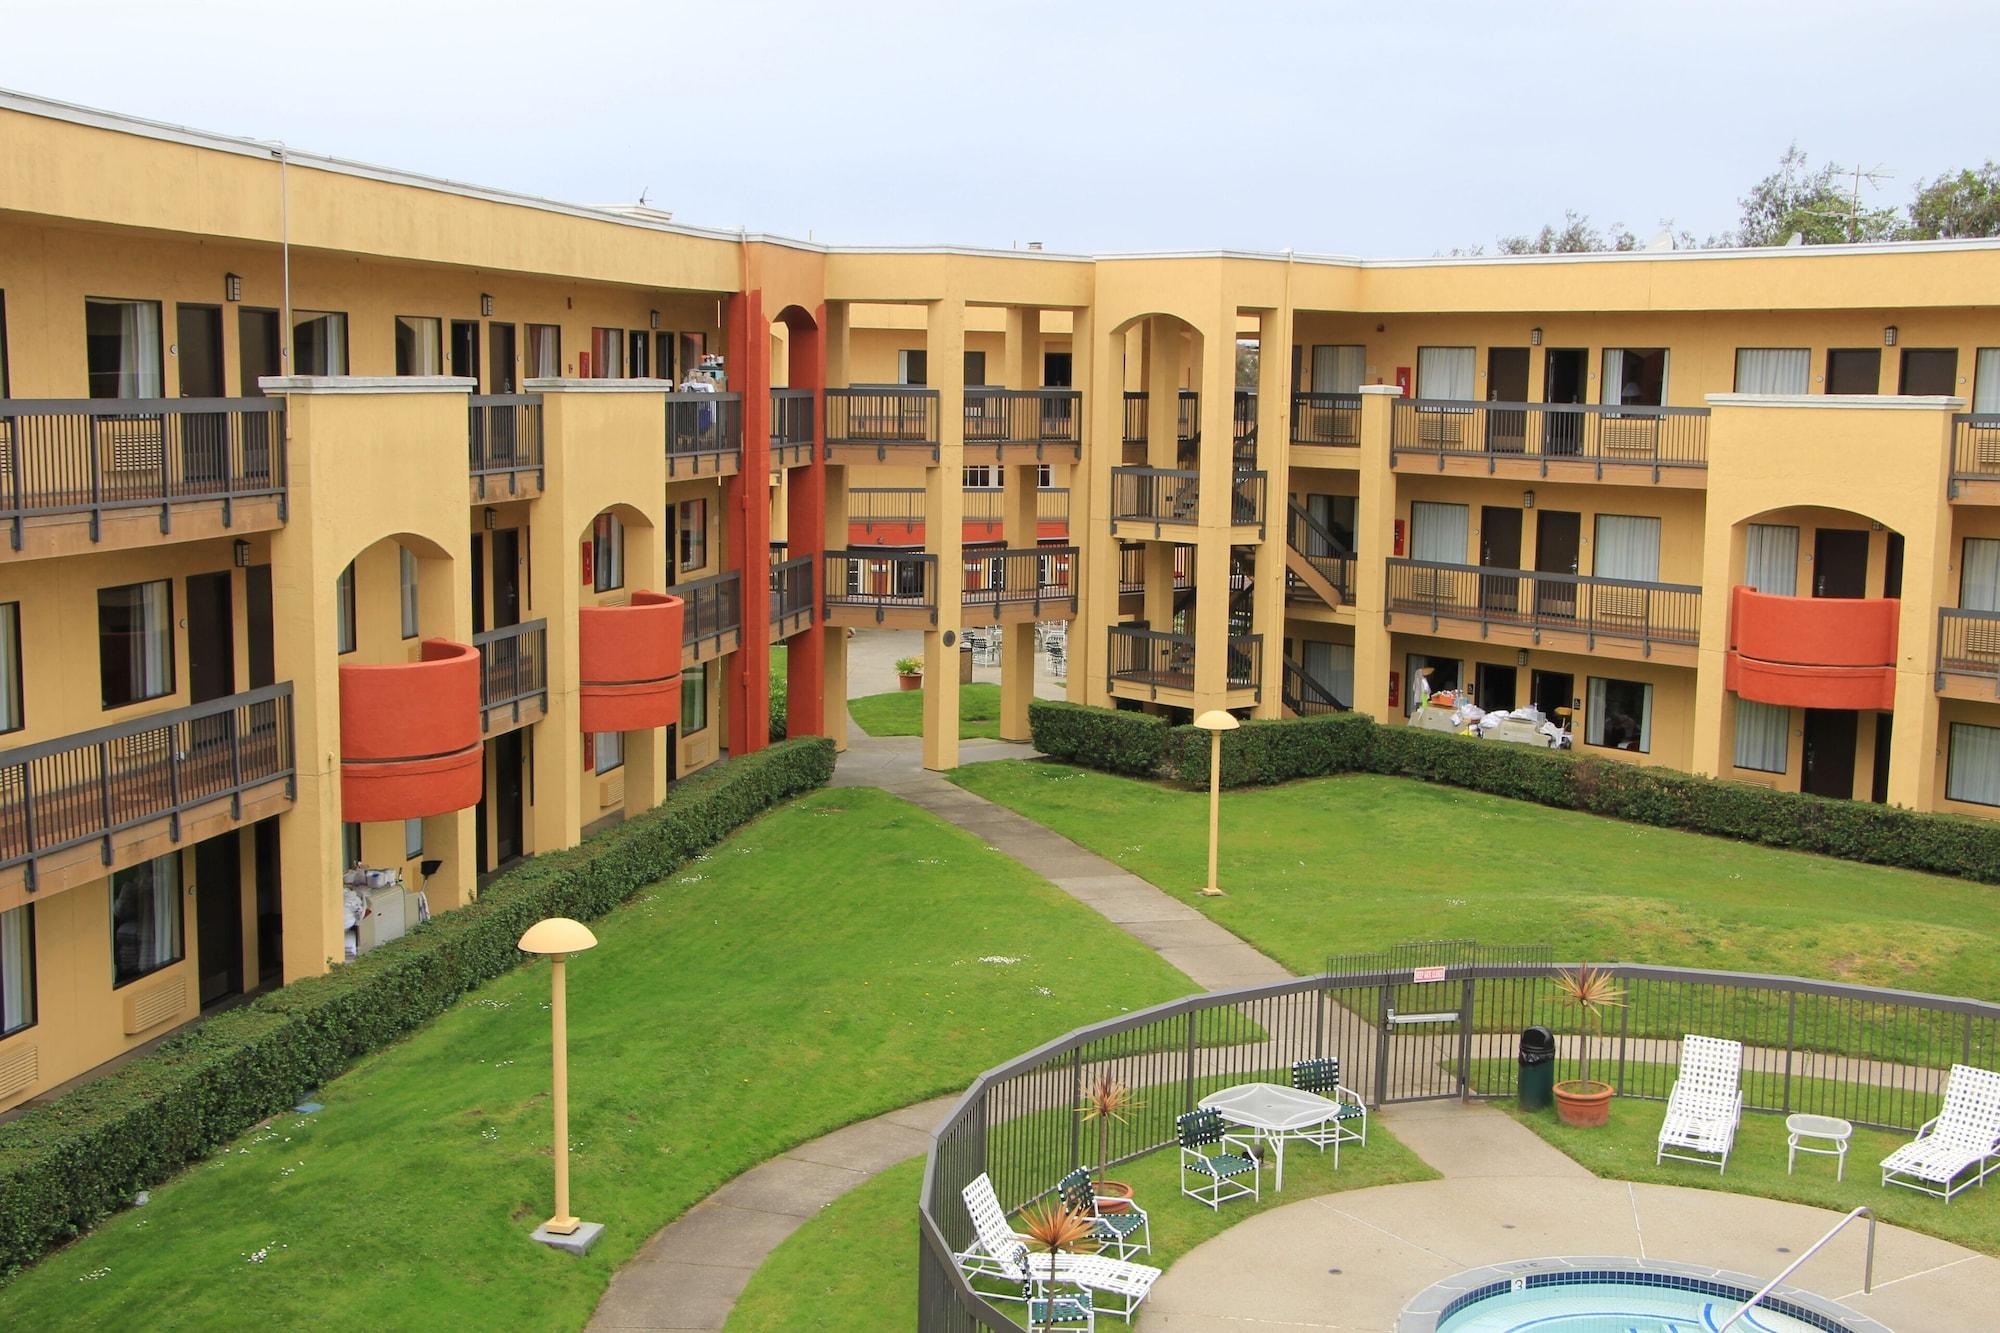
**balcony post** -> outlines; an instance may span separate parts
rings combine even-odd
[[[1266,635],[1266,648],[1261,657],[1261,698],[1254,716],[1273,719],[1283,717],[1282,687],[1286,584],[1285,561],[1291,439],[1291,334],[1294,313],[1289,303],[1260,312],[1257,422],[1257,466],[1268,474],[1263,502],[1265,539],[1254,549],[1253,629]]]
[[[926,472],[926,552],[935,557],[936,622],[924,635],[923,760],[925,769],[947,772],[959,763],[959,696],[958,667],[963,606],[964,311],[964,298],[955,293],[926,304],[926,348],[932,386],[938,394],[938,459]]]
[[[1195,542],[1195,595],[1192,629],[1195,639],[1194,712],[1225,707],[1233,571],[1234,443],[1237,310],[1233,299],[1223,299],[1199,331],[1200,354],[1195,382],[1199,392],[1197,465],[1200,475]]]
[[[724,673],[728,746],[733,757],[763,749],[768,741],[770,658],[768,636],[770,597],[769,575],[771,506],[769,496],[770,450],[770,322],[765,313],[761,287],[731,295],[727,303],[726,335],[731,382],[740,386],[742,397],[742,461],[738,473],[724,482],[725,568],[741,571],[742,618],[745,629],[739,649],[727,658]]]
[[[1002,639],[1000,736],[1007,741],[1029,740],[1029,705],[1034,696],[1036,649],[1033,621],[1011,626]],[[1038,467],[1032,463],[1005,467],[1002,518],[1003,545],[1006,551],[1034,550],[1038,539]],[[1040,386],[1041,338],[1039,309],[1015,306],[1006,310],[1004,384],[1010,389],[1032,389]],[[1003,561],[1002,568],[1009,581],[1022,574],[1038,577],[1036,562]],[[1036,410],[1035,423],[1039,432],[1039,404],[1031,400],[1025,405]]]
[[[1354,696],[1349,706],[1381,723],[1392,723],[1396,711],[1389,704],[1389,677],[1397,668],[1386,624],[1388,559],[1393,551],[1396,514],[1396,488],[1389,450],[1392,409],[1399,395],[1394,385],[1367,385],[1360,388],[1357,508],[1353,580],[1355,603]]]
[[[1117,545],[1110,536],[1110,468],[1122,459],[1122,367],[1120,359],[1101,354],[1091,309],[1072,310],[1072,379],[1085,395],[1079,407],[1078,427],[1082,448],[1080,462],[1070,470],[1070,539],[1081,551],[1071,570],[1078,598],[1077,612],[1068,641],[1068,699],[1073,702],[1107,705],[1110,700],[1104,684],[1105,627],[1117,622],[1120,603]]]
[[[820,551],[845,548],[848,544],[848,467],[825,464],[825,389],[848,384],[850,312],[846,302],[827,302],[822,308],[823,333],[819,409],[815,416],[815,456],[824,466],[824,524],[817,547]],[[823,716],[822,733],[833,739],[837,750],[845,751],[848,741],[846,628],[820,628]],[[816,593],[823,611],[827,575],[822,567]]]

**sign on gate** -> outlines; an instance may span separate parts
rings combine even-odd
[[[1447,970],[1445,966],[1414,967],[1412,974],[1412,983],[1423,983],[1440,982],[1446,979]]]

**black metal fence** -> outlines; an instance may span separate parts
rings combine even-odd
[[[1147,686],[1155,695],[1159,689],[1191,690],[1195,688],[1196,641],[1193,635],[1171,633],[1124,625],[1108,626],[1107,688],[1116,683]],[[1232,635],[1226,641],[1225,685],[1228,690],[1261,690],[1262,634]]]
[[[698,660],[704,651],[711,657],[735,647],[727,637],[741,632],[741,571],[727,572],[672,586],[671,592],[683,600],[683,655],[693,652]]]
[[[1952,480],[2000,480],[2000,412],[1953,415]]]
[[[784,637],[810,626],[815,604],[812,555],[804,555],[773,562],[770,569],[770,622]]]
[[[1095,1141],[1075,1112],[1091,1079],[1107,1074],[1142,1092],[1137,1108],[1110,1128],[1111,1165],[1166,1148],[1175,1141],[1174,1119],[1210,1092],[1246,1080],[1287,1082],[1293,1061],[1332,1056],[1341,1060],[1342,1082],[1374,1105],[1437,1098],[1494,1098],[1514,1095],[1520,1029],[1542,1023],[1558,1033],[1558,1065],[1565,1078],[1578,1069],[1583,1037],[1558,992],[1547,948],[1495,949],[1445,942],[1340,963],[1342,970],[1287,982],[1192,997],[1075,1031],[982,1075],[932,1136],[920,1198],[919,1327],[926,1330],[1017,1328],[966,1283],[954,1258],[975,1238],[960,1193],[982,1171],[990,1177],[1003,1206],[1014,1210],[1046,1194],[1066,1172],[1095,1162]],[[1681,1036],[1694,1032],[1742,1042],[1745,1109],[1779,1113],[1810,1112],[1908,1133],[1937,1112],[1951,1063],[1993,1067],[2000,1058],[2000,1004],[1789,978],[1619,964],[1606,967],[1624,990],[1624,1003],[1590,1044],[1590,1071],[1628,1098],[1664,1101],[1676,1076]]]
[[[35,884],[35,858],[101,839],[105,864],[111,863],[114,834],[163,820],[177,841],[181,813],[225,797],[239,810],[243,793],[272,781],[294,778],[291,682],[285,682],[0,753],[0,870],[21,864],[31,891]]]
[[[977,554],[968,552],[964,561],[964,606],[998,610],[1009,607],[1028,608],[1036,619],[1060,612],[1075,613],[1077,598],[1075,578],[1078,548],[1066,545],[1007,550]]]
[[[740,393],[691,391],[666,393],[666,455],[668,476],[676,477],[718,473],[726,465],[741,466],[743,435],[743,407]]]
[[[1292,444],[1309,446],[1358,447],[1360,440],[1361,395],[1349,394],[1298,392],[1292,396],[1291,430]]]
[[[1485,460],[1491,472],[1503,458],[1538,460],[1545,476],[1551,461],[1593,463],[1600,478],[1608,467],[1645,467],[1657,481],[1663,469],[1706,468],[1708,408],[1596,404],[1513,403],[1399,398],[1392,403],[1390,452],[1393,464],[1402,453],[1437,457],[1440,471],[1447,457],[1471,457]]]
[[[510,394],[506,395],[473,395],[469,398],[468,419],[469,475],[478,482],[478,494],[483,500],[504,476],[508,495],[518,494],[520,474],[533,471],[539,479],[545,465],[542,400],[540,394]]]
[[[1197,471],[1129,466],[1112,468],[1111,514],[1114,521],[1131,521],[1161,524],[1193,525],[1198,521],[1200,477]]]
[[[863,612],[861,619],[883,620],[890,610],[928,611],[935,622],[938,598],[937,558],[934,554],[883,550],[847,549],[826,551],[824,560],[823,595],[829,623],[856,623],[855,610]]]
[[[969,385],[964,391],[964,444],[970,455],[983,446],[995,447],[996,459],[1004,446],[1036,446],[1038,457],[1075,459],[1080,453],[1082,418],[1082,392],[1068,389],[1010,389]]]
[[[1936,667],[1936,687],[1943,690],[1946,676],[1968,677],[1989,683],[2000,698],[2000,611],[1983,611],[1941,607],[1939,614],[1938,645]]]
[[[1123,394],[1123,442],[1143,444],[1148,440],[1149,396],[1146,392],[1128,391]],[[1199,440],[1199,393],[1183,389],[1177,395],[1176,446],[1192,445]]]
[[[870,533],[877,525],[912,526],[923,524],[926,508],[926,490],[921,487],[850,487],[847,492],[847,515],[850,526],[857,524]]]
[[[482,731],[491,731],[497,715],[504,711],[509,714],[508,722],[518,724],[522,719],[522,705],[534,702],[547,707],[546,619],[539,619],[506,627],[486,630],[472,636],[480,657],[481,711]]]
[[[1400,557],[1387,561],[1387,608],[1392,612],[1429,616],[1434,628],[1444,620],[1585,635],[1592,641],[1607,639],[1692,646],[1699,641],[1701,588],[1693,585],[1664,584],[1414,560]]]
[[[939,434],[939,395],[937,390],[919,387],[875,386],[825,390],[825,443],[828,450],[838,446],[875,446],[878,457],[886,459],[888,447],[925,449],[935,461]]]
[[[790,463],[807,461],[813,441],[814,421],[814,393],[808,389],[773,388],[770,392],[770,445],[775,462]]]
[[[91,539],[97,541],[106,512],[158,507],[161,533],[170,531],[173,505],[219,500],[227,521],[231,502],[259,496],[278,496],[282,516],[287,485],[283,399],[0,400],[0,518],[10,522],[14,549],[22,549],[24,519],[40,515],[89,514]]]

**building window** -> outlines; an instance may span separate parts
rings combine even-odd
[[[1474,387],[1475,365],[1475,349],[1471,347],[1419,347],[1417,355],[1417,395],[1426,399],[1465,401],[1478,397]]]
[[[615,328],[596,327],[592,329],[591,364],[589,368],[589,378],[622,378],[623,331]]]
[[[628,366],[630,375],[635,378],[644,378],[649,376],[649,335],[642,331],[634,331],[629,334],[628,347]]]
[[[1959,607],[1966,610],[1987,611],[2000,611],[2000,539],[1967,537],[1963,542]],[[0,632],[4,632],[4,624],[0,624]]]
[[[1592,568],[1597,577],[1643,582],[1658,582],[1661,520],[1655,517],[1599,514],[1595,522],[1595,551]]]
[[[1649,753],[1653,688],[1650,684],[1605,678],[1591,677],[1588,682],[1586,740],[1589,745]]]
[[[404,823],[405,841],[404,860],[412,860],[422,857],[424,850],[424,820],[420,817],[406,819]]]
[[[0,400],[8,397],[10,392],[8,376],[5,293],[0,290]]]
[[[593,589],[602,592],[620,588],[624,585],[623,568],[623,523],[615,514],[601,513],[595,519],[593,533]]]
[[[963,469],[963,487],[969,489],[993,489],[995,485],[993,473],[994,469],[991,465],[966,465]]]
[[[90,396],[95,399],[155,399],[163,396],[161,305],[156,301],[91,299],[86,300],[87,371]]]
[[[1746,525],[1744,582],[1755,591],[1777,596],[1796,596],[1800,531],[1796,526],[1753,524]]]
[[[683,736],[695,735],[705,731],[709,725],[708,706],[708,681],[707,670],[704,665],[683,676],[681,718],[678,732]]]
[[[434,376],[442,373],[442,321],[436,317],[397,316],[395,324],[395,373],[399,376]]]
[[[707,565],[707,500],[681,501],[678,507],[677,524],[679,547],[679,566],[682,573],[697,570]]]
[[[1469,548],[1469,507],[1462,504],[1416,501],[1411,504],[1410,527],[1410,557],[1418,561],[1463,565],[1467,560]]]
[[[1344,706],[1352,704],[1354,645],[1305,639],[1302,644],[1303,666],[1305,673],[1326,689]]]
[[[1790,726],[1790,708],[1739,698],[1736,702],[1736,736],[1733,762],[1737,768],[1774,773],[1785,773],[1788,762]]]
[[[964,384],[973,387],[983,387],[986,383],[986,352],[982,350],[968,350],[963,353]]]
[[[351,868],[362,864],[362,826],[358,823],[349,822],[342,825],[342,859],[343,869]]]
[[[1978,348],[1975,355],[1975,375],[1971,408],[1974,413],[1989,414],[2000,413],[2000,347]],[[0,357],[0,397],[6,394],[6,383],[4,377],[4,357]],[[4,332],[4,326],[0,326],[0,332]]]
[[[2000,728],[1964,723],[1953,723],[1950,727],[1947,796],[1951,800],[1990,806],[2000,806]]]
[[[1605,348],[1603,354],[1603,364],[1600,382],[1600,401],[1606,404],[1652,406],[1663,405],[1666,395],[1668,351],[1660,348]]]
[[[399,545],[399,584],[401,619],[401,634],[404,639],[415,638],[419,631],[418,564],[416,557],[408,548]]]
[[[355,564],[351,561],[336,579],[336,641],[337,653],[344,654],[355,651],[357,644],[356,588]]]
[[[903,349],[898,351],[898,382],[903,385],[920,386],[927,384],[927,351],[920,349]]]
[[[559,326],[546,324],[527,324],[526,329],[527,349],[527,378],[560,378],[563,371],[561,349],[561,331]]]
[[[1049,489],[1053,487],[1053,464],[1043,463],[1037,466],[1037,486],[1041,489]]]
[[[1810,350],[1806,348],[1738,348],[1736,354],[1734,392],[1742,394],[1798,395],[1808,393],[1810,370]]]
[[[596,734],[593,742],[594,772],[600,775],[618,769],[623,764],[623,732],[605,732]]]
[[[21,655],[19,629],[19,603],[0,603],[0,733],[15,731],[24,725],[23,695],[21,673]]]
[[[102,707],[110,709],[172,694],[174,686],[171,582],[161,580],[99,589],[98,601]]]
[[[182,902],[179,853],[170,853],[113,874],[110,884],[115,988],[123,986],[179,961],[182,956]]]
[[[1407,687],[1405,691],[1406,713],[1413,713],[1430,696],[1446,690],[1454,691],[1458,689],[1462,673],[1462,664],[1459,660],[1430,655],[1413,653],[1406,656]]]
[[[1316,345],[1312,348],[1311,391],[1317,393],[1333,393],[1350,394],[1358,392],[1365,374],[1366,348],[1360,345]]]
[[[1876,395],[1880,391],[1881,353],[1879,347],[1853,349],[1828,349],[1825,393],[1830,394]]]
[[[314,376],[342,376],[348,374],[347,315],[337,312],[295,311],[294,316],[293,373]]]
[[[6,1036],[33,1026],[37,1019],[34,924],[34,906],[30,904],[0,913],[0,1036]]]

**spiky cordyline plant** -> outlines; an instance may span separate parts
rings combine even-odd
[[[1130,1112],[1143,1106],[1129,1086],[1106,1073],[1098,1076],[1087,1090],[1083,1102],[1077,1107],[1077,1114],[1086,1122],[1096,1120],[1098,1127],[1097,1179],[1102,1183],[1108,1170],[1109,1134],[1113,1122],[1123,1122]]]
[[[1048,1277],[1051,1284],[1056,1280],[1057,1256],[1065,1250],[1075,1251],[1087,1240],[1094,1227],[1094,1220],[1056,1200],[1050,1200],[1023,1212],[1021,1222],[1023,1234],[1046,1250],[1049,1255]],[[1030,1286],[1032,1290],[1034,1273],[1031,1265],[1029,1272]],[[1053,1298],[1050,1297],[1049,1315],[1053,1318]],[[1033,1328],[1032,1317],[1029,1322],[1030,1333]]]
[[[1580,1042],[1579,1081],[1589,1081],[1589,1043],[1593,1028],[1601,1033],[1603,1013],[1611,1008],[1624,1006],[1626,992],[1605,969],[1585,964],[1574,970],[1558,970],[1556,983],[1561,999],[1578,1010],[1580,1018]]]

